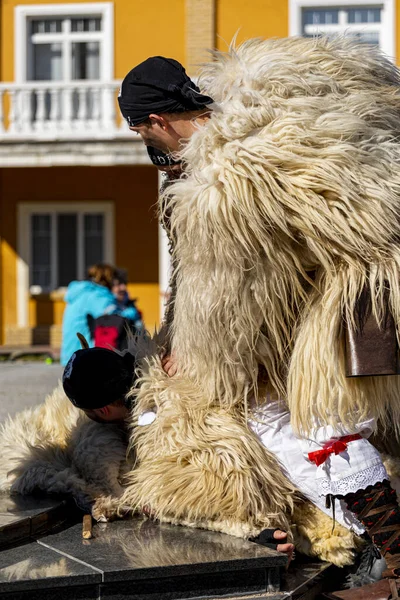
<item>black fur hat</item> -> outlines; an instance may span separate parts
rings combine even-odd
[[[133,354],[127,353],[122,356],[113,350],[95,347],[79,350],[73,353],[65,368],[63,375],[63,387],[66,394],[73,404],[80,409],[95,409],[104,407],[119,399],[125,400],[125,396],[131,388],[135,378],[135,360]]]

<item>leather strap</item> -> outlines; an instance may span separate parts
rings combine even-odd
[[[363,510],[359,513],[357,513],[357,516],[360,520],[364,518],[368,515],[370,515],[375,514],[371,512],[373,508],[384,492],[383,490],[379,490],[377,491],[376,491],[372,498],[366,505]],[[379,512],[379,509],[375,509],[375,510]]]
[[[397,505],[394,503],[390,504],[386,504],[377,508],[374,507],[379,499],[385,492],[382,490],[378,490],[372,497],[365,507],[357,516],[358,519],[362,520],[381,513],[384,513],[382,517],[370,528],[368,528],[368,532],[372,539],[374,535],[381,533],[389,532],[393,531],[393,535],[389,538],[381,549],[382,554],[384,555],[390,547],[393,542],[400,536],[400,524],[395,524],[387,526],[384,526],[386,522],[392,514],[393,510],[397,510]]]

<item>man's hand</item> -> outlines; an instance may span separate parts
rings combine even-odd
[[[287,537],[287,533],[278,529],[274,530],[269,528],[260,532],[260,533],[256,538],[251,538],[251,541],[278,551],[283,553],[287,555],[288,561],[288,567],[294,555],[294,544],[286,542]]]
[[[280,530],[276,530],[273,535],[274,539],[278,542],[277,551],[281,552],[286,554],[288,558],[288,566],[289,566],[291,559],[292,561],[295,546],[291,543],[279,543],[280,541],[285,542],[287,536],[286,532]]]
[[[165,372],[169,377],[173,377],[177,372],[177,365],[175,357],[173,354],[172,354],[165,357],[161,360],[161,364]]]

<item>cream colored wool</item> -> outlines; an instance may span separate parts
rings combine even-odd
[[[400,502],[400,458],[392,456],[386,454],[382,454],[382,459],[389,477],[392,488],[396,490],[397,498],[398,502]]]
[[[333,529],[332,520],[325,515],[322,511],[316,511],[314,506],[310,503],[306,503],[296,506],[293,517],[293,522],[297,524],[294,528],[294,540],[296,549],[306,555],[313,556],[341,567],[353,563],[355,550],[361,550],[365,542],[350,531],[336,523]]]
[[[202,391],[191,400],[197,406],[217,403],[225,409],[243,403],[243,398],[257,391],[260,364],[277,393],[288,400],[294,429],[307,434],[313,423],[341,423],[350,428],[367,416],[400,424],[400,383],[398,377],[345,379],[341,339],[343,316],[354,326],[353,308],[365,284],[371,288],[374,314],[380,319],[385,288],[390,288],[389,300],[396,324],[400,324],[400,209],[400,80],[397,68],[376,49],[345,38],[321,39],[302,38],[251,40],[225,53],[216,53],[213,61],[205,66],[198,85],[218,103],[208,123],[196,131],[182,153],[187,176],[168,187],[177,282],[172,343],[183,376]],[[316,281],[310,280],[309,271],[316,270]]]
[[[155,397],[159,414],[152,425],[133,429],[133,439],[138,462],[132,464],[135,454],[126,462],[126,440],[117,426],[91,422],[69,402],[59,386],[41,406],[23,411],[7,421],[0,430],[0,492],[28,494],[37,491],[71,495],[85,511],[91,510],[94,517],[103,520],[124,513],[142,512],[144,505],[161,521],[219,531],[244,539],[257,534],[267,526],[278,526],[290,532],[291,522],[297,525],[296,540],[304,553],[335,562],[339,566],[351,563],[358,540],[337,523],[332,537],[332,520],[308,503],[295,498],[295,489],[282,475],[274,459],[244,425],[239,410],[234,416],[219,408],[201,409],[201,414],[175,401],[169,390],[170,380],[165,376],[156,396],[151,392],[156,371],[162,379],[158,359],[151,359],[155,364],[148,374],[145,366],[138,407],[134,410],[133,425],[140,411],[153,407]],[[296,518],[294,522],[291,515],[294,505]]]
[[[130,466],[126,461],[126,444],[125,435],[118,426],[112,424],[107,426],[91,421],[68,400],[60,384],[48,397],[43,404],[23,411],[0,426],[0,491],[13,493],[28,494],[38,490],[51,493],[72,495],[82,509],[89,511],[95,499],[110,494],[116,497],[123,492],[119,479]]]
[[[192,402],[198,391],[186,380],[173,381],[162,370],[159,359],[154,359],[154,364],[139,382],[139,392],[133,415],[131,445],[135,450],[137,461],[136,467],[126,477],[127,489],[118,502],[122,507],[136,510],[148,505],[156,518],[162,521],[191,525],[226,532],[243,537],[255,536],[264,528],[275,525],[288,530],[290,513],[293,508],[295,489],[283,475],[275,459],[259,442],[245,424],[244,416],[238,409],[227,411],[219,408],[195,407]],[[157,418],[149,427],[136,427],[137,418],[143,411],[157,409]],[[108,512],[105,507],[97,508],[101,515]],[[157,389],[153,385],[153,380],[157,380]]]
[[[332,534],[332,520],[311,504],[300,499],[290,482],[284,477],[274,456],[268,452],[247,426],[244,412],[238,405],[227,410],[217,406],[205,406],[201,402],[201,391],[185,379],[177,377],[168,378],[162,369],[158,357],[145,360],[137,389],[131,393],[137,397],[131,423],[132,429],[131,443],[135,450],[137,461],[135,467],[125,478],[126,490],[119,498],[102,498],[96,502],[93,511],[94,518],[110,518],[141,510],[144,506],[160,521],[217,531],[244,538],[255,536],[267,527],[278,527],[290,532],[291,523],[295,524],[295,536],[301,551],[333,562],[339,566],[351,564],[359,544],[358,538],[337,523]],[[157,417],[152,424],[144,427],[137,427],[138,416],[148,410],[157,411]],[[198,409],[193,399],[200,401]]]
[[[209,121],[193,135],[182,154],[187,175],[167,188],[177,287],[171,345],[179,367],[179,375],[169,380],[154,359],[143,375],[133,422],[141,411],[157,408],[155,425],[132,433],[139,463],[128,477],[128,488],[119,500],[105,499],[96,504],[95,512],[110,515],[147,505],[160,520],[187,524],[247,537],[274,522],[276,513],[286,520],[292,511],[290,496],[280,485],[275,461],[248,432],[246,408],[249,393],[264,398],[259,388],[260,364],[277,394],[288,399],[294,427],[304,433],[317,421],[351,427],[364,418],[374,416],[384,424],[388,418],[399,424],[399,378],[345,379],[342,327],[343,317],[354,327],[353,310],[361,290],[370,285],[375,316],[380,320],[385,287],[389,287],[392,313],[399,324],[399,161],[400,96],[398,71],[374,49],[345,39],[292,39],[284,40],[253,40],[216,57],[204,70],[199,85],[218,102]],[[341,565],[350,563],[356,544],[352,535],[338,525],[333,533],[330,519],[304,504],[294,516],[303,550]]]

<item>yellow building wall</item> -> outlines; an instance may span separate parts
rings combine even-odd
[[[288,34],[288,0],[216,0],[216,28],[217,34],[216,45],[219,50],[226,51],[234,35],[237,33],[237,41],[240,42],[252,37],[286,37]]]
[[[16,296],[17,292],[16,275],[17,256],[16,245],[16,216],[14,211],[10,211],[4,193],[4,181],[3,174],[0,169],[0,263],[1,267],[0,274],[0,314],[2,319],[0,323],[0,343],[4,342],[4,325],[7,323],[15,323],[17,320],[17,300]]]
[[[98,200],[113,197],[115,180],[110,187],[107,183],[111,167],[95,169],[5,169],[5,185],[0,202],[0,342],[5,343],[5,327],[17,325],[17,290],[16,207],[18,201],[34,202],[59,201],[60,183],[57,179],[62,171],[66,174],[61,177],[71,200],[79,200],[79,190],[83,188],[82,200]],[[130,277],[129,292],[138,299],[138,306],[143,311],[146,325],[151,330],[159,321],[158,248],[157,225],[153,208],[156,201],[157,187],[157,173],[154,167],[120,167],[120,173],[133,169],[128,177],[122,177],[125,188],[115,192],[116,226],[116,264],[128,268]],[[162,54],[185,63],[185,0],[175,0],[155,5],[145,0],[114,0],[114,77],[121,80],[133,66],[151,56]],[[14,81],[14,10],[17,5],[54,4],[59,0],[0,0],[0,81]],[[29,321],[31,326],[61,324],[64,305],[62,299],[55,294],[29,298]],[[139,197],[132,206],[132,193],[136,188],[144,203],[139,210],[140,216],[133,209],[141,202]],[[66,4],[74,4],[87,0],[61,0]],[[75,190],[71,190],[70,182],[74,182]]]
[[[114,0],[114,36],[115,44],[114,66],[115,79],[122,78],[134,66],[148,57],[160,54],[174,58],[186,64],[186,0],[171,0],[154,5],[146,0]],[[237,31],[239,41],[252,37],[288,36],[288,0],[215,0],[215,21],[216,35],[215,46],[224,51]],[[1,49],[0,76],[2,81],[12,81],[14,77],[14,8],[19,4],[50,4],[58,3],[53,0],[9,0],[0,3],[0,29]],[[75,4],[77,0],[61,0],[66,4]]]

